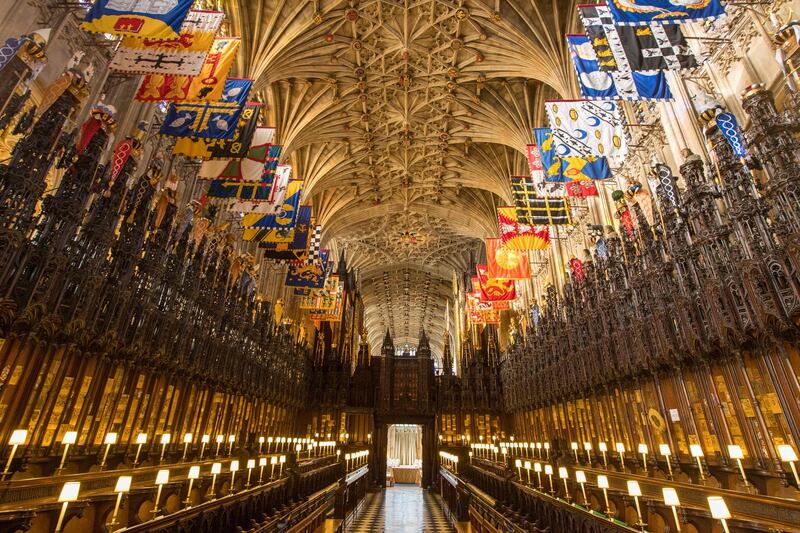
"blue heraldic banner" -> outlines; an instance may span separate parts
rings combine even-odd
[[[588,37],[584,34],[572,34],[567,36],[568,46],[577,75],[582,96],[588,99],[603,100],[611,99],[640,100],[673,100],[664,71],[649,72],[613,71],[601,70],[595,52]]]
[[[207,102],[170,104],[161,129],[160,134],[182,137],[195,137],[205,139],[229,139],[235,136],[240,117],[248,97],[253,80],[249,79],[228,79],[225,84],[223,95],[219,102]]]
[[[292,263],[289,266],[285,283],[286,286],[308,289],[320,289],[324,288],[328,267],[328,252],[324,251],[321,254],[321,261],[309,264],[303,263],[304,264]]]
[[[312,212],[311,206],[300,206],[298,212],[293,242],[289,243],[282,243],[260,242],[258,247],[264,250],[263,257],[268,260],[285,261],[305,261],[308,256],[308,247],[312,226],[311,222]]]
[[[294,226],[297,220],[298,209],[302,192],[302,188],[303,180],[291,180],[287,186],[285,196],[278,212],[266,214],[249,227],[263,229],[289,229]]]
[[[616,23],[626,25],[646,25],[651,22],[674,23],[681,23],[715,18],[725,14],[725,11],[719,0],[690,0],[678,3],[673,0],[608,0],[608,5]]]
[[[271,198],[272,184],[268,183],[248,182],[228,180],[213,180],[210,185],[206,195],[210,198],[233,199],[251,201],[267,201]]]
[[[16,56],[16,54],[23,44],[22,40],[13,37],[8,39],[0,49],[0,71]]]
[[[87,31],[92,32],[152,39],[175,39],[179,37],[181,27],[194,0],[96,0],[87,13],[81,28]]]
[[[534,128],[535,139],[541,155],[545,176],[545,181],[552,182],[567,182],[585,180],[601,180],[613,177],[607,158],[590,156],[584,157],[573,156],[567,157],[561,157],[556,154],[551,128]]]

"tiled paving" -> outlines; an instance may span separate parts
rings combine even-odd
[[[440,498],[416,486],[405,486],[401,485],[386,489],[385,491],[368,494],[360,511],[351,524],[345,529],[349,533],[409,533],[432,532],[455,532],[454,528],[445,515]]]

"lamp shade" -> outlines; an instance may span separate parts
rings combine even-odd
[[[259,444],[263,444],[265,441],[265,439],[262,435],[258,440]]]
[[[571,449],[576,450],[578,449],[578,443],[576,442],[572,442],[571,445]]]
[[[211,471],[212,474],[220,474],[221,472],[221,463],[217,462],[212,464]]]
[[[569,476],[568,472],[566,467],[559,467],[558,471],[559,473],[559,477],[562,479],[567,479]]]
[[[582,484],[587,482],[587,480],[586,475],[584,471],[579,470],[575,472],[576,481]]]
[[[538,473],[538,472],[542,472],[542,464],[538,462],[534,463],[534,471]]]
[[[66,431],[62,439],[62,444],[69,444],[71,445],[76,443],[77,441],[77,432],[75,431]]]
[[[117,438],[118,436],[116,432],[110,432],[105,435],[104,442],[104,444],[114,444],[117,442]]]
[[[259,459],[259,466],[266,466],[267,464],[267,458],[265,457],[263,457]]]
[[[190,433],[186,433],[183,438],[183,442],[186,444],[188,444],[192,443],[193,437],[194,436]]]
[[[131,487],[132,480],[132,476],[120,476],[117,480],[114,490],[115,493],[122,493],[129,492]]]
[[[702,448],[699,444],[691,444],[690,447],[690,452],[691,456],[696,458],[699,457],[703,457],[704,454]]]
[[[728,445],[728,452],[731,459],[744,459],[743,449],[738,445]]]
[[[638,446],[638,453],[641,454],[647,454],[649,450],[647,444],[643,443],[640,443]]]
[[[598,488],[604,489],[608,489],[609,487],[609,483],[608,479],[606,475],[598,475],[597,478],[597,484]]]
[[[546,466],[545,464],[544,470],[547,475],[552,475],[553,473],[553,468],[551,465],[547,464]]]
[[[711,512],[712,518],[720,520],[727,519],[731,519],[731,514],[723,498],[719,496],[710,496],[706,499],[708,499],[709,508]]]
[[[531,462],[529,461],[525,461],[524,463],[524,467],[526,470],[530,470],[531,468]]]
[[[602,452],[607,452],[608,450],[606,442],[600,442],[598,445],[598,449]]]
[[[516,459],[515,462],[515,467],[517,468],[521,468],[522,466],[522,461],[520,459]]]
[[[156,482],[157,485],[161,485],[165,484],[169,482],[169,470],[165,469],[164,469],[157,471]]]
[[[217,435],[216,439],[216,443],[220,443],[224,442],[224,435]]]
[[[58,499],[58,503],[69,502],[75,502],[78,498],[81,482],[66,482],[63,486]]]
[[[237,460],[232,460],[229,467],[231,472],[235,472],[238,471],[239,467],[239,461]]]
[[[169,444],[171,441],[171,435],[170,433],[166,433],[161,435],[160,442],[162,444]]]
[[[663,487],[662,492],[665,505],[673,507],[680,506],[680,501],[678,497],[677,492],[674,488],[668,487]]]
[[[797,454],[792,446],[784,444],[777,446],[777,450],[782,462],[793,462],[798,460]]]
[[[616,452],[623,453],[625,452],[625,447],[623,443],[619,442],[615,445]]]
[[[22,429],[18,429],[13,431],[9,439],[9,445],[24,445],[27,439],[27,430]]]
[[[229,443],[231,443],[235,442],[235,435],[229,435],[228,440]]]
[[[270,464],[274,465],[278,463],[278,458],[274,456],[270,458]]]
[[[671,452],[670,448],[668,444],[663,444],[663,443],[659,445],[659,453],[663,456],[670,456]]]
[[[589,442],[584,442],[584,450],[588,451],[592,450],[592,444]]]
[[[200,466],[196,465],[192,466],[191,466],[187,475],[188,479],[198,479],[200,476]]]
[[[628,480],[627,483],[628,495],[637,497],[642,495],[640,487],[638,481],[632,480]]]
[[[286,461],[286,457],[282,455],[281,457],[280,455],[279,462],[281,463],[285,463]]]
[[[250,469],[254,468],[255,466],[255,460],[253,459],[249,459],[247,462],[247,468]]]
[[[147,434],[145,433],[138,433],[136,439],[136,444],[145,444],[147,440]]]
[[[210,441],[210,435],[206,434],[207,435],[202,435],[201,439],[201,443],[206,444],[208,444]]]

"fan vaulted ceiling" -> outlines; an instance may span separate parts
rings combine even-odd
[[[510,201],[509,176],[526,172],[525,146],[531,139],[531,128],[541,123],[542,101],[547,97],[572,95],[572,71],[562,42],[575,10],[571,2],[520,0],[467,1],[411,0],[237,0],[228,5],[234,32],[244,38],[239,72],[254,78],[284,150],[284,160],[294,166],[296,175],[305,179],[305,201],[312,204],[326,245],[347,255],[349,266],[358,269],[370,345],[378,350],[387,327],[397,343],[415,344],[421,328],[428,329],[435,354],[441,355],[444,335],[446,300],[452,296],[452,270],[463,271],[484,237],[496,233],[495,207]]]

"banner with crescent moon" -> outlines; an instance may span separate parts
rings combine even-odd
[[[576,156],[585,158],[588,156],[607,157],[612,163],[621,164],[627,153],[627,136],[619,102],[606,101],[571,100],[551,100],[544,103],[553,138],[556,155],[560,157]]]

